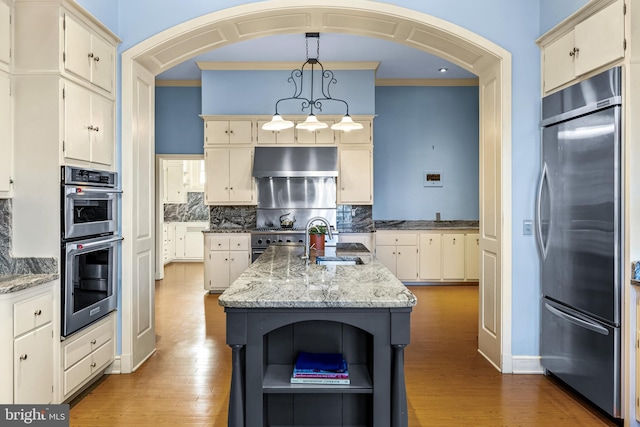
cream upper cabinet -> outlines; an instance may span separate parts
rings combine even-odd
[[[321,119],[321,121],[328,124],[328,128],[321,129],[314,131],[310,131],[302,129],[296,129],[296,142],[299,144],[303,144],[308,145],[312,144],[323,145],[330,145],[335,144],[336,136],[334,130],[331,129],[331,127],[335,122],[332,120]]]
[[[210,145],[245,144],[253,144],[253,120],[207,120],[205,123],[205,146]]]
[[[257,123],[257,144],[282,144],[291,145],[295,143],[295,128],[290,128],[278,131],[264,130],[261,126],[269,121],[265,121],[259,120]]]
[[[338,203],[345,204],[356,204],[369,205],[373,204],[373,164],[372,147],[366,148],[340,148],[339,153],[338,199]]]
[[[430,281],[440,281],[442,276],[442,252],[441,248],[442,242],[442,235],[433,233],[431,234],[420,234],[420,249],[419,276],[421,280]]]
[[[13,157],[12,126],[12,114],[10,88],[11,88],[11,82],[9,74],[0,71],[0,153],[3,153],[0,156],[0,195],[9,195],[11,190],[12,161]]]
[[[465,234],[442,234],[442,255],[443,259],[442,268],[442,276],[444,280],[464,280],[465,276]]]
[[[538,44],[542,47],[543,61],[543,88],[545,93],[572,81],[576,78],[623,58],[625,54],[625,28],[624,17],[625,11],[624,0],[616,0],[578,22],[573,27],[567,28],[564,33],[559,30],[550,32],[538,40]]]
[[[164,182],[163,201],[166,203],[187,203],[187,190],[185,184],[185,177],[184,164],[182,160],[168,160],[164,162]]]
[[[205,187],[205,203],[210,204],[232,204],[249,205],[254,204],[254,181],[252,176],[253,154],[253,148],[205,148],[205,167],[207,177]]]
[[[11,58],[12,23],[11,22],[11,9],[8,4],[0,0],[0,63],[6,66],[4,71],[9,71]]]
[[[64,129],[63,150],[65,159],[70,159],[106,165],[113,165],[115,150],[114,121],[113,101],[105,98],[78,85],[68,82],[64,86],[63,96],[64,108]]]
[[[340,136],[340,143],[345,144],[372,144],[372,120],[354,120],[354,122],[362,124],[363,128],[359,130],[353,130],[345,132],[339,132]]]
[[[69,14],[65,14],[63,23],[64,33],[64,47],[63,60],[65,70],[111,93],[114,89],[114,67],[115,47],[89,29],[79,20]]]
[[[479,245],[479,234],[465,234],[465,276],[466,280],[475,281],[479,280],[479,262],[480,258]]]

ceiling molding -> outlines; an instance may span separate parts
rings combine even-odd
[[[196,63],[201,70],[213,70],[217,71],[224,70],[285,70],[299,69],[304,62],[299,61],[297,62],[198,62]],[[380,61],[371,61],[369,62],[321,62],[325,69],[334,70],[372,70],[377,71]]]
[[[432,78],[430,79],[424,78],[426,79],[376,79],[375,86],[478,86],[480,81],[476,78],[456,79],[436,79]]]
[[[163,80],[155,79],[155,86],[166,87],[202,87],[201,80]]]

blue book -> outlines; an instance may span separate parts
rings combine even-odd
[[[295,367],[296,370],[313,370],[337,372],[344,372],[346,369],[346,362],[341,353],[318,353],[300,352],[296,360]]]

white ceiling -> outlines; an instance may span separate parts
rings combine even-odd
[[[337,62],[346,61],[353,62],[376,61],[380,63],[376,76],[379,79],[460,79],[475,78],[475,75],[441,58],[404,45],[380,39],[346,34],[322,33],[320,37],[320,49],[318,59],[322,62]],[[299,61],[301,65],[306,59],[305,34],[285,34],[254,39],[232,44],[203,54],[182,63],[158,75],[158,80],[200,80],[201,72],[195,62],[294,62]],[[316,57],[316,43],[310,39],[309,44],[309,57]],[[445,74],[438,70],[443,67],[449,69]]]

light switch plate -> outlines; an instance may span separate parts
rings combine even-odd
[[[523,235],[532,235],[533,233],[533,221],[531,220],[523,220]]]

